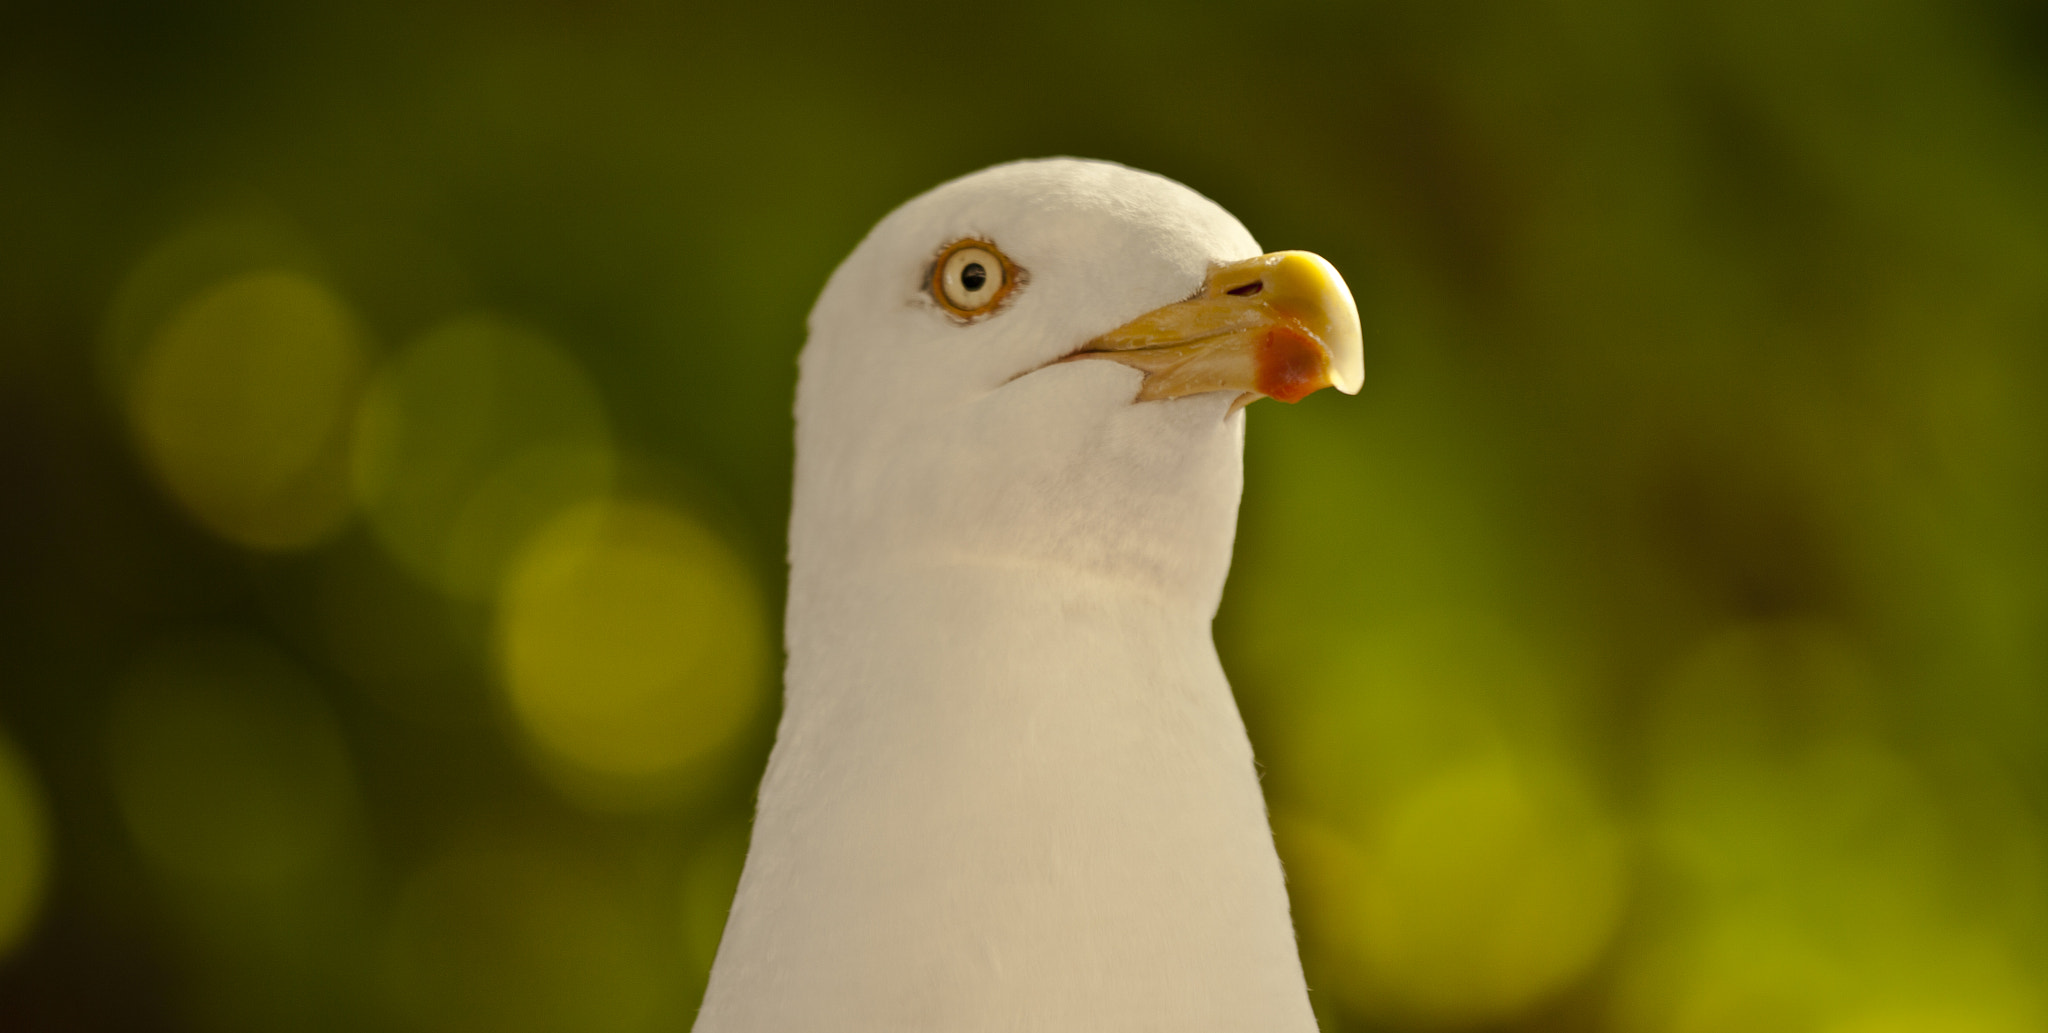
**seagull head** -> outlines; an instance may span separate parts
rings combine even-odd
[[[886,216],[833,273],[811,314],[798,391],[797,480],[791,551],[794,566],[920,561],[992,564],[1104,579],[1214,607],[1228,564],[1241,483],[1244,405],[1265,396],[1293,402],[1327,385],[1355,394],[1362,378],[1361,332],[1352,297],[1334,267],[1306,251],[1263,253],[1236,218],[1200,194],[1166,178],[1105,162],[1053,159],[995,166],[936,187]]]

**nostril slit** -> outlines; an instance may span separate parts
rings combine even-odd
[[[1263,290],[1263,281],[1255,281],[1227,291],[1230,295],[1243,297],[1257,295]]]

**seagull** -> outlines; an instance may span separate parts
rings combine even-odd
[[[760,792],[748,853],[694,1029],[699,1033],[1070,1031],[1312,1031],[1315,1027],[1253,754],[1210,633],[1229,565],[1241,488],[1245,405],[1265,396],[1293,402],[1326,385],[1355,394],[1362,378],[1361,331],[1352,296],[1331,264],[1306,251],[1263,252],[1235,217],[1193,190],[1160,176],[1097,160],[1048,159],[999,165],[938,186],[886,215],[832,274],[813,310],[799,368],[784,709]]]

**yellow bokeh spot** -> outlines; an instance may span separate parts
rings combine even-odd
[[[1378,1025],[1445,1027],[1503,1024],[1539,1008],[1593,972],[1621,921],[1631,882],[1631,858],[1623,833],[1573,764],[1569,678],[1509,626],[1481,611],[1422,611],[1349,637],[1341,647],[1303,660],[1292,711],[1276,722],[1279,746],[1269,754],[1276,799],[1289,802],[1274,819],[1313,985],[1342,1010]]]
[[[761,606],[749,574],[732,552],[698,524],[671,510],[644,503],[605,503],[580,506],[547,526],[524,551],[505,583],[499,605],[499,655],[513,710],[522,726],[547,755],[585,773],[629,787],[657,784],[727,743],[759,706],[765,649]]]
[[[4,958],[26,935],[40,903],[48,874],[49,844],[46,817],[38,789],[28,767],[4,738],[0,738],[0,958]]]
[[[1619,832],[1580,795],[1554,775],[1528,775],[1498,760],[1449,771],[1402,796],[1364,832],[1339,831],[1299,816],[1278,820],[1281,845],[1288,855],[1304,932],[1338,964],[1339,979],[1325,978],[1324,987],[1352,1010],[1384,1020],[1458,1026],[1500,1021],[1536,1005],[1587,971],[1608,942],[1620,917],[1626,889],[1626,863]]]
[[[353,800],[352,771],[341,734],[313,687],[284,659],[255,641],[223,637],[172,642],[144,657],[114,699],[107,739],[111,781],[123,820],[143,855],[168,873],[199,885],[232,890],[275,890],[302,882],[335,856]]]
[[[1366,934],[1369,963],[1387,995],[1403,1009],[1434,1017],[1475,1021],[1514,1014],[1562,986],[1590,966],[1614,928],[1622,905],[1624,866],[1618,833],[1574,794],[1557,785],[1543,786],[1522,778],[1507,764],[1495,763],[1455,771],[1424,786],[1398,804],[1382,825],[1378,854],[1382,877],[1364,886],[1369,898]]]
[[[463,599],[488,599],[512,556],[537,527],[569,507],[608,492],[616,463],[603,406],[593,386],[570,358],[537,333],[494,317],[474,314],[453,320],[431,331],[380,371],[366,398],[355,430],[352,477],[355,493],[380,541],[419,579]]]
[[[320,257],[281,213],[257,209],[215,213],[181,228],[152,247],[132,267],[109,303],[102,329],[98,358],[102,382],[116,402],[125,398],[138,363],[150,349],[154,336],[177,310],[208,289],[231,278],[259,270],[291,269],[304,271],[320,267]]]
[[[396,903],[379,968],[381,996],[409,1027],[427,1033],[548,1033],[564,1029],[590,1033],[631,1033],[652,1027],[659,1016],[667,977],[653,945],[658,942],[616,888],[623,880],[566,851],[540,845],[479,840],[445,850],[409,880]]]
[[[259,549],[288,549],[312,544],[336,529],[348,513],[344,430],[355,404],[365,361],[362,338],[353,317],[326,288],[296,273],[272,270],[235,276],[192,299],[166,319],[136,363],[126,397],[138,445],[167,491],[203,525],[233,542]]]

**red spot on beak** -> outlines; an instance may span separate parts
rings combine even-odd
[[[1256,360],[1256,387],[1260,393],[1287,403],[1293,403],[1328,385],[1326,350],[1316,339],[1304,331],[1285,322],[1270,329],[1258,349]]]

